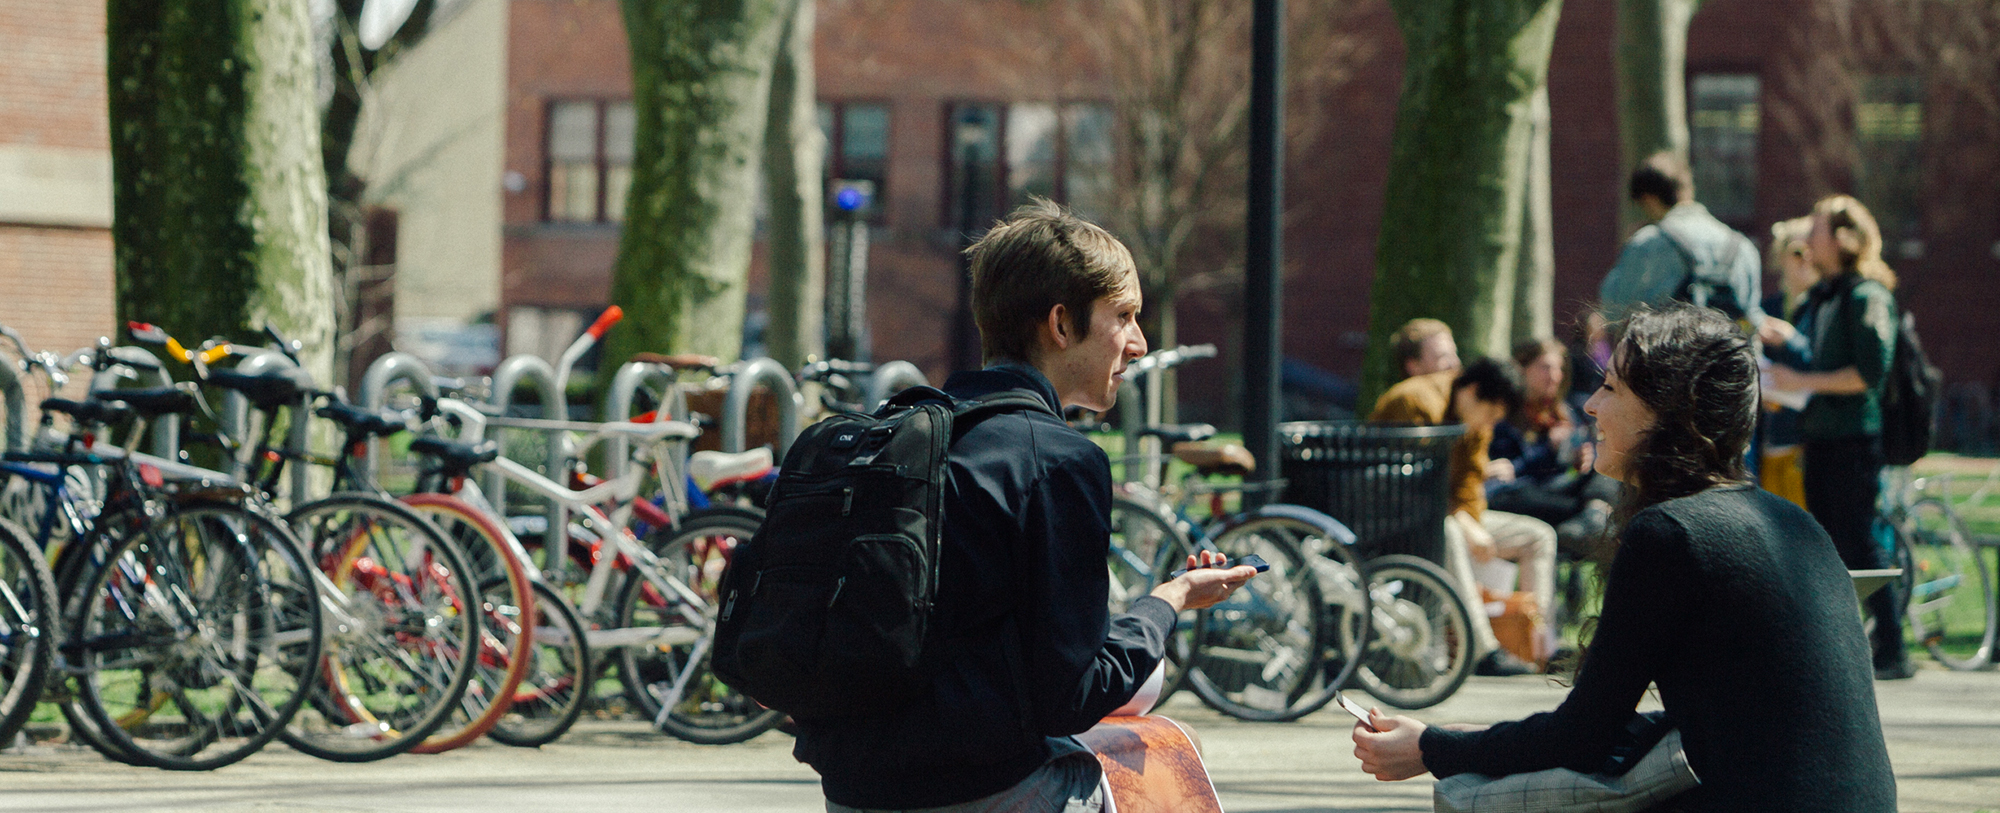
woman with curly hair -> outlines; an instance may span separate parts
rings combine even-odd
[[[1759,407],[1758,369],[1749,338],[1718,312],[1678,304],[1658,312],[1639,311],[1627,321],[1604,383],[1584,407],[1597,420],[1599,470],[1627,485],[1602,557],[1609,562],[1603,607],[1567,698],[1557,710],[1487,727],[1438,727],[1376,711],[1352,733],[1364,770],[1385,781],[1471,772],[1497,776],[1561,767],[1584,772],[1599,771],[1631,720],[1641,696],[1654,684],[1701,785],[1665,803],[1664,811],[1802,810],[1865,813],[1895,810],[1895,786],[1876,707],[1869,656],[1849,575],[1827,534],[1801,508],[1750,484],[1743,462]]]

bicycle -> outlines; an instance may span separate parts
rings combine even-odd
[[[1878,538],[1885,538],[1902,573],[1898,580],[1899,600],[1905,602],[1905,616],[1915,640],[1943,665],[1957,671],[1980,670],[1993,663],[1996,636],[2000,631],[2000,597],[1996,597],[1993,579],[1981,551],[1948,499],[1951,493],[1949,474],[1919,479],[1904,469],[1894,469],[1888,477],[1878,515]]]

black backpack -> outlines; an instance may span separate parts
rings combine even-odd
[[[1922,347],[1914,326],[1914,316],[1905,310],[1899,314],[1893,360],[1887,374],[1881,403],[1882,421],[1881,439],[1885,462],[1890,465],[1908,466],[1927,454],[1934,438],[1936,406],[1943,387],[1942,372],[1930,362]]]
[[[811,426],[797,438],[785,456],[760,529],[751,540],[735,549],[719,590],[721,600],[711,664],[717,677],[767,706],[798,717],[827,718],[875,714],[903,702],[924,681],[924,655],[937,583],[947,454],[951,443],[979,419],[1002,412],[1031,409],[1052,412],[1041,398],[1015,390],[959,402],[933,387],[905,389],[875,413],[840,414]]]

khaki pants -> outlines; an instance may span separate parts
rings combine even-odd
[[[1496,557],[1519,565],[1518,591],[1535,593],[1544,617],[1552,617],[1554,599],[1557,534],[1551,525],[1535,518],[1488,509],[1483,515],[1481,524],[1494,539]],[[1455,576],[1456,585],[1472,619],[1476,658],[1481,658],[1500,646],[1491,628],[1463,532],[1456,519],[1448,517],[1445,522],[1446,535],[1445,568]]]

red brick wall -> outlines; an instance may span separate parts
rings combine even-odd
[[[0,3],[0,124],[0,145],[108,151],[104,43],[104,3],[93,0],[51,0],[32,3]],[[108,228],[47,227],[33,224],[0,223],[0,323],[18,330],[33,348],[63,352],[90,344],[113,328],[112,246]],[[0,344],[0,356],[12,358],[13,349]]]

